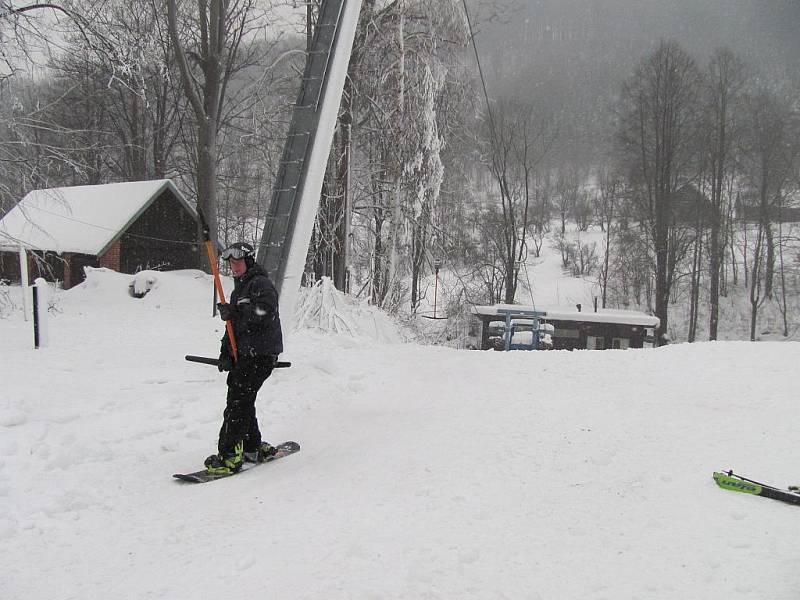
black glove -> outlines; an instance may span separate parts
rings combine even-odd
[[[229,321],[237,317],[239,313],[238,307],[234,305],[228,304],[218,303],[217,306],[220,316],[223,321]]]
[[[234,359],[230,354],[226,352],[222,352],[219,357],[218,368],[219,372],[230,371],[234,368]]]

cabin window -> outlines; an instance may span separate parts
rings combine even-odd
[[[612,345],[612,349],[628,349],[630,346],[630,339],[626,338],[613,338]]]
[[[587,349],[596,350],[601,350],[605,349],[604,338],[599,336],[587,336]]]
[[[565,338],[580,339],[580,331],[577,329],[565,329],[555,328],[552,335],[555,337]]]

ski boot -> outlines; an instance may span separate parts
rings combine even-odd
[[[244,455],[242,442],[236,445],[232,454],[217,454],[209,456],[204,462],[207,472],[214,475],[231,475],[239,471],[242,467]]]
[[[257,449],[249,452],[244,452],[243,458],[245,462],[254,463],[258,463],[265,462],[270,457],[274,455],[278,451],[275,447],[266,442],[262,442]]]

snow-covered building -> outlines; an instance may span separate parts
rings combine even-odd
[[[0,279],[20,281],[19,252],[21,247],[28,251],[30,276],[63,282],[63,288],[70,288],[84,280],[84,267],[106,267],[122,273],[134,273],[143,269],[183,269],[200,267],[202,258],[197,245],[196,212],[171,181],[157,180],[35,190],[29,193],[0,220]]]
[[[761,200],[759,190],[751,185],[745,183],[735,198],[734,209],[736,218],[747,223],[758,223],[762,218]],[[772,223],[800,223],[800,192],[784,191],[780,203],[775,203],[770,198],[768,214]]]
[[[512,340],[520,336],[523,331],[534,329],[549,336],[549,343],[543,347],[555,349],[623,349],[644,347],[645,341],[653,336],[660,323],[658,318],[638,311],[603,309],[597,312],[591,312],[558,308],[554,309],[521,305],[498,304],[489,306],[473,306],[472,311],[480,322],[480,332],[473,345],[478,349],[505,349],[506,338],[510,335]],[[531,316],[535,322],[531,326]]]

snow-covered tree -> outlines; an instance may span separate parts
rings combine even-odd
[[[441,154],[446,145],[449,128],[444,122],[445,113],[439,110],[453,86],[451,75],[460,60],[460,51],[466,43],[466,34],[460,4],[453,0],[431,3],[420,0],[396,0],[383,3],[367,3],[365,17],[367,25],[360,49],[356,49],[358,68],[352,74],[355,106],[354,131],[358,175],[361,182],[355,205],[357,223],[363,232],[364,250],[372,256],[364,271],[372,301],[378,305],[396,304],[402,299],[406,277],[411,276],[411,301],[414,308],[420,299],[419,284],[427,258],[427,251],[433,231],[432,220],[444,176]]]

